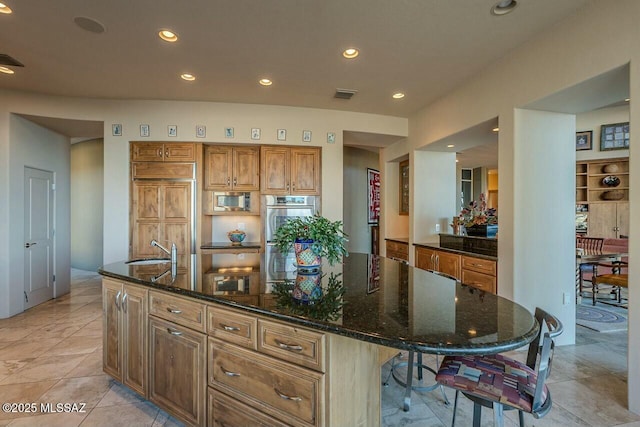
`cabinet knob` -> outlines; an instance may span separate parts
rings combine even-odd
[[[181,336],[182,334],[182,332],[175,330],[171,328],[167,328],[168,333],[175,336]]]
[[[121,291],[118,291],[115,297],[115,304],[118,310],[122,309],[121,308],[120,305],[120,301]]]
[[[162,149],[158,149],[157,152],[157,156],[161,158],[162,156]]]
[[[175,309],[168,307],[167,306],[167,311],[173,314],[181,314],[182,312],[181,310]]]
[[[228,371],[222,366],[220,366],[220,368],[225,375],[232,377],[237,377],[241,376],[241,374],[229,371]]]
[[[168,148],[165,152],[165,157],[168,157],[166,158],[170,157]]]
[[[233,182],[234,187],[236,184],[237,186],[237,177],[234,177]]]
[[[274,387],[274,390],[278,396],[282,398],[282,399],[294,401],[302,401],[302,398],[297,396],[289,396],[285,394],[280,392],[279,390]]]
[[[219,325],[226,331],[239,331],[240,329],[241,328],[226,325],[222,324]]]
[[[278,341],[280,340],[275,340],[275,343],[281,348],[290,351],[301,351],[303,350],[302,346],[295,344],[288,344]]]

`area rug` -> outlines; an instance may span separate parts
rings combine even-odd
[[[628,326],[626,311],[623,308],[594,306],[590,305],[584,305],[580,304],[576,306],[576,324],[600,332],[610,332],[623,331],[627,330]]]

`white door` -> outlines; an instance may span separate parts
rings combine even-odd
[[[36,169],[25,167],[25,234],[24,245],[25,257],[24,286],[25,301],[24,308],[27,309],[53,298],[54,292],[53,262],[54,252],[53,240],[54,226],[54,219],[53,210],[54,206],[53,173]]]

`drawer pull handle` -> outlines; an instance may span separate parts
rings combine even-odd
[[[173,314],[181,314],[182,312],[181,310],[175,309],[168,307],[167,306],[167,311]]]
[[[292,345],[281,342],[277,340],[275,340],[276,343],[280,348],[291,351],[301,351],[303,350],[302,346],[298,345]]]
[[[241,376],[241,374],[229,371],[227,371],[222,365],[220,368],[224,374],[230,377],[237,377]]]
[[[231,331],[235,332],[236,331],[240,331],[240,328],[226,325],[224,324],[220,324],[226,332],[227,331]]]
[[[294,401],[299,402],[297,401],[302,401],[302,398],[297,396],[289,396],[280,392],[278,389],[274,388],[274,390],[278,396],[282,398],[282,399]]]
[[[167,331],[172,335],[179,336],[183,335],[181,334],[183,333],[176,330],[169,328],[167,328]]]

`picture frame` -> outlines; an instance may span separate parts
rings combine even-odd
[[[225,127],[224,130],[225,138],[234,138],[234,128],[232,127]]]
[[[302,137],[302,141],[305,142],[311,142],[312,138],[312,132],[309,130],[303,130]]]
[[[196,137],[201,138],[205,138],[206,136],[206,126],[202,125],[196,125]]]
[[[168,137],[177,137],[177,125],[168,125],[167,127],[168,133]]]
[[[150,135],[150,128],[148,124],[141,124],[140,127],[140,137],[149,137]]]
[[[327,135],[327,143],[331,144],[335,143],[336,137],[335,133],[331,132],[328,132]]]
[[[629,122],[621,122],[623,123],[603,124],[601,127],[600,150],[604,151],[625,149],[629,149],[630,137],[630,133]]]
[[[122,124],[112,124],[112,136],[122,136]]]
[[[259,128],[252,128],[251,131],[251,139],[254,140],[260,140],[261,136],[261,129]]]
[[[582,131],[580,132],[576,132],[576,151],[587,150],[592,150],[592,137],[593,131]]]
[[[282,141],[286,141],[286,129],[278,129],[277,132],[277,140]]]
[[[378,170],[367,168],[367,183],[368,205],[368,224],[378,224],[379,220],[381,206],[380,191],[381,190],[380,173]]]

